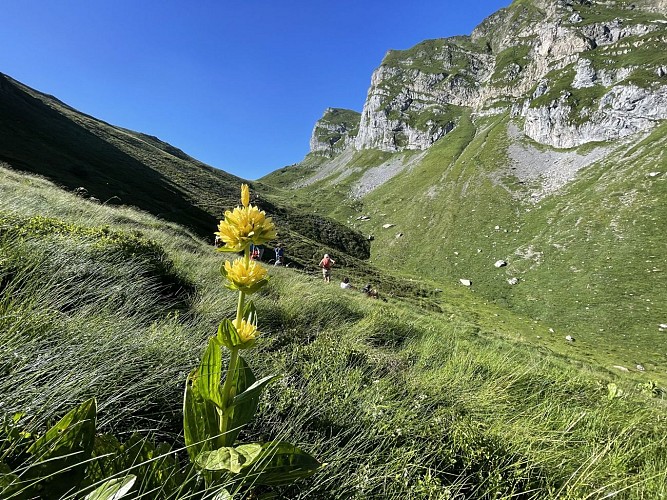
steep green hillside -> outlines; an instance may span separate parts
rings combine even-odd
[[[557,191],[547,193],[548,181],[537,176],[550,162],[556,164],[561,152],[525,140],[521,141],[507,131],[517,129],[506,116],[466,121],[427,151],[423,158],[360,199],[349,199],[350,188],[340,183],[330,187],[325,179],[303,188],[295,194],[304,210],[328,208],[330,214],[373,237],[371,261],[383,269],[413,277],[431,290],[459,286],[459,279],[472,280],[472,286],[462,292],[536,321],[530,341],[611,366],[619,365],[635,370],[638,364],[652,373],[666,373],[667,351],[659,340],[664,333],[658,329],[667,319],[667,249],[664,244],[664,230],[667,226],[665,139],[667,124],[640,140],[567,152],[569,162],[585,160],[591,163]],[[446,292],[440,295],[443,304],[452,303]],[[493,267],[499,259],[508,263],[502,268]],[[563,337],[573,335],[575,342],[568,344]],[[557,169],[543,175],[557,175]],[[364,214],[369,220],[355,220]],[[516,277],[518,285],[507,282]],[[590,154],[601,156],[594,162]],[[366,168],[376,168],[373,161]]]
[[[13,168],[40,174],[71,190],[83,187],[90,196],[104,203],[131,205],[170,221],[185,225],[212,242],[216,224],[225,211],[237,198],[241,179],[201,163],[178,149],[151,136],[115,127],[73,109],[55,98],[31,89],[0,73],[0,160]],[[330,219],[292,209],[289,204],[276,205],[260,198],[254,201],[273,216],[282,231],[283,244],[289,249],[289,258],[294,266],[312,266],[317,254],[327,250],[345,253],[355,259],[367,259],[368,243],[361,235]]]

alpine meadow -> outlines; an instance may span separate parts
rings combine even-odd
[[[260,499],[667,499],[667,0],[515,0],[464,36],[426,40],[407,50],[389,50],[373,74],[363,110],[328,108],[314,126],[307,156],[252,182],[213,168],[152,135],[113,126],[0,73],[0,421],[0,499]]]

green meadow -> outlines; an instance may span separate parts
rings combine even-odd
[[[230,485],[235,498],[555,498],[667,498],[667,447],[664,381],[649,371],[625,373],[578,353],[580,343],[563,347],[563,341],[538,342],[537,333],[550,325],[544,303],[544,320],[537,323],[518,308],[504,308],[473,290],[450,284],[433,293],[434,280],[402,276],[423,292],[410,301],[387,294],[378,301],[336,285],[345,270],[337,269],[328,287],[314,271],[271,268],[271,281],[258,295],[260,347],[248,353],[247,362],[257,373],[282,375],[262,396],[257,417],[240,434],[243,441],[283,439],[299,446],[325,464],[315,475],[283,488]],[[2,168],[0,172],[0,396],[3,419],[0,446],[0,498],[26,498],[11,478],[27,480],[34,461],[25,447],[70,410],[93,396],[97,401],[96,452],[76,470],[84,471],[80,489],[65,491],[62,498],[82,498],[99,483],[102,435],[124,443],[150,442],[152,452],[132,455],[131,446],[120,447],[116,476],[137,475],[131,498],[216,498],[188,465],[182,431],[182,402],[186,375],[199,363],[207,338],[215,334],[219,322],[236,310],[235,295],[224,287],[219,270],[225,256],[185,228],[129,208],[107,206],[77,197],[40,178]],[[436,246],[442,236],[424,231],[420,241]],[[32,482],[53,481],[53,477],[30,477]],[[153,464],[170,463],[169,474]]]
[[[399,173],[359,199],[343,202],[364,174],[390,160],[389,152],[380,157],[358,152],[358,163],[350,163],[352,172],[342,183],[332,180],[339,172],[288,193],[305,211],[314,210],[342,221],[363,233],[372,235],[370,264],[413,283],[419,290],[411,294],[427,298],[444,311],[454,306],[494,330],[503,331],[539,348],[546,348],[575,359],[591,362],[611,371],[628,370],[645,379],[667,384],[667,351],[660,326],[667,319],[667,256],[663,228],[667,228],[667,184],[662,157],[667,128],[663,125],[641,138],[616,144],[601,144],[558,152],[524,138],[517,141],[508,130],[519,125],[504,114],[472,121],[464,114],[454,130],[411,164],[409,153],[402,153],[406,165]],[[532,152],[540,168],[554,159],[549,154],[569,154],[575,159],[602,149],[601,157],[575,173],[558,191],[533,198],[542,188],[538,180],[521,179],[508,152],[511,147]],[[300,174],[307,180],[309,160],[282,173],[277,171],[262,179],[279,197],[291,179]],[[459,279],[471,280],[471,287],[461,286]],[[493,267],[500,259],[508,264],[502,268]],[[507,282],[515,277],[516,286]]]

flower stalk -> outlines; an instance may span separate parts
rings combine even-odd
[[[252,468],[252,485],[271,484],[288,484],[300,477],[306,477],[314,473],[321,465],[316,459],[289,443],[274,441],[267,443],[251,443],[234,446],[241,428],[253,418],[258,406],[261,391],[278,376],[267,376],[257,380],[251,369],[241,355],[239,351],[252,348],[260,334],[257,329],[257,311],[249,297],[268,283],[268,271],[258,262],[250,259],[250,244],[262,245],[277,237],[272,219],[250,203],[249,187],[245,183],[241,187],[241,204],[232,211],[226,211],[224,220],[220,221],[216,234],[225,245],[218,251],[229,252],[243,252],[243,257],[223,263],[221,273],[226,282],[226,287],[238,293],[237,311],[233,320],[225,319],[219,324],[217,335],[210,339],[199,368],[190,373],[187,381],[184,402],[184,432],[187,449],[192,461],[203,471],[207,483],[224,477],[218,473],[225,472],[229,477],[240,473],[239,480],[242,484]],[[227,348],[230,353],[224,380],[221,384],[223,365],[222,348]]]

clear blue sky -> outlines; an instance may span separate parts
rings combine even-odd
[[[511,0],[415,0],[411,1],[349,0],[331,1],[223,0],[1,0],[0,71],[36,89],[55,96],[79,110],[118,126],[154,135],[206,163],[251,180],[283,166],[299,162],[307,152],[312,126],[328,106],[362,110],[372,73],[388,49],[406,49],[425,39],[467,34],[488,15],[510,4]]]

